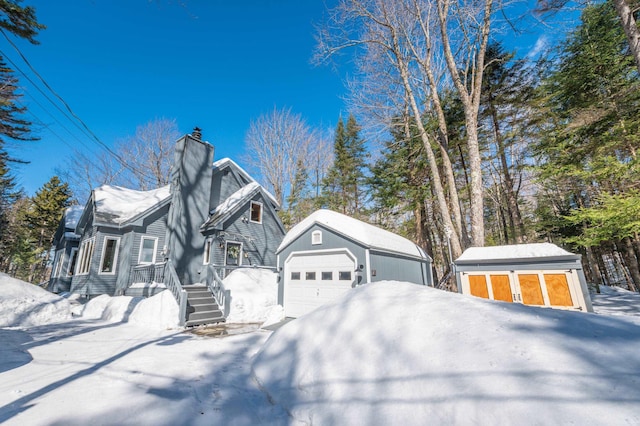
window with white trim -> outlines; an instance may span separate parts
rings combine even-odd
[[[205,240],[205,242],[203,256],[203,265],[208,265],[210,262],[211,251],[212,245],[212,240],[213,239],[209,238]]]
[[[312,241],[312,245],[318,245],[322,244],[322,232],[318,230],[314,231],[313,230],[311,237]]]
[[[118,256],[118,250],[120,239],[115,237],[104,236],[103,247],[100,265],[99,274],[115,274],[117,258]]]
[[[64,258],[64,250],[60,250],[56,252],[52,277],[59,277],[62,269],[62,265]]]
[[[71,251],[69,259],[70,259],[67,272],[67,276],[73,276],[75,270],[78,257],[78,248],[73,248]]]
[[[151,264],[155,263],[156,257],[158,237],[154,237],[142,236],[141,239],[138,264]]]
[[[79,261],[77,265],[76,275],[85,275],[89,273],[91,260],[93,253],[95,245],[95,237],[86,240],[81,243],[79,251]]]
[[[262,223],[262,219],[263,205],[262,203],[254,201],[251,201],[250,212],[250,222],[255,223]]]

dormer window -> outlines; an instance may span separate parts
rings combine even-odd
[[[262,215],[263,207],[262,203],[261,203],[253,201],[251,202],[250,213],[250,221],[253,223],[262,223]]]
[[[322,232],[318,230],[314,231],[313,231],[311,236],[312,244],[313,245],[321,245],[322,243]]]

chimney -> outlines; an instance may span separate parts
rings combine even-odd
[[[202,132],[200,128],[196,126],[193,130],[192,137],[198,140],[202,140]]]

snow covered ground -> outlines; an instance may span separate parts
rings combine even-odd
[[[640,424],[640,295],[608,288],[594,298],[595,314],[541,309],[484,300],[404,283],[388,282],[359,287],[341,299],[289,323],[273,333],[263,330],[217,338],[205,337],[173,327],[171,315],[161,315],[160,304],[171,311],[173,302],[166,292],[145,300],[123,297],[100,297],[83,306],[71,298],[56,297],[34,286],[0,275],[0,338],[0,423],[11,425],[153,424],[158,425],[197,424],[244,425],[333,424]],[[264,322],[282,315],[274,300],[272,276],[247,275],[228,279],[228,285],[236,287],[234,306],[237,322]]]

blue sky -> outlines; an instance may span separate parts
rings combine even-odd
[[[244,137],[251,121],[275,108],[290,108],[315,128],[333,130],[340,115],[346,115],[344,79],[348,69],[347,61],[338,67],[314,66],[310,62],[314,47],[314,25],[321,23],[327,11],[338,0],[71,0],[67,1],[25,0],[22,4],[35,6],[39,21],[48,27],[38,35],[39,45],[33,46],[21,40],[14,41],[33,66],[97,136],[107,145],[133,134],[137,127],[157,118],[176,119],[181,133],[190,133],[194,126],[202,127],[204,139],[216,146],[215,158],[230,157],[237,160],[244,151]],[[19,182],[30,196],[61,168],[69,166],[70,146],[100,149],[18,72],[28,112],[26,118],[34,122],[34,133],[42,140],[18,146],[11,154],[30,163],[13,169]],[[531,52],[545,40],[544,32],[558,33],[557,27],[541,27],[532,32],[529,21],[525,31],[517,37],[505,34],[509,49],[518,48],[521,56]],[[0,36],[0,50],[54,99],[6,40]],[[525,8],[531,8],[535,1],[530,0]]]
[[[322,20],[327,8],[323,1],[277,0],[234,1],[174,0],[82,0],[62,2],[27,0],[23,3],[36,7],[38,20],[48,27],[37,36],[41,45],[33,46],[21,41],[15,42],[33,66],[98,137],[106,144],[133,134],[137,126],[160,117],[176,119],[181,133],[190,133],[194,126],[202,127],[204,139],[215,145],[215,158],[229,157],[236,158],[243,152],[244,136],[252,120],[276,107],[289,107],[315,127],[332,129],[341,113],[345,114],[343,78],[333,67],[311,65],[310,60],[314,46],[314,25]],[[91,148],[96,146],[51,104],[18,72],[25,95],[23,101],[29,111],[27,118],[35,123],[35,134],[42,139],[12,151],[14,155],[32,163],[16,169],[18,180],[31,195],[54,174],[56,167],[66,167],[70,150],[82,142]],[[34,80],[38,81],[7,41],[2,39],[0,45],[3,52]]]

